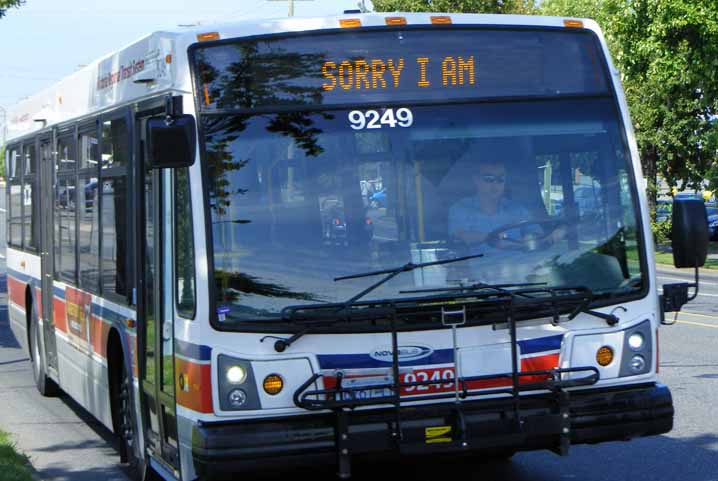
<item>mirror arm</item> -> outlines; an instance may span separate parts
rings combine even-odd
[[[694,292],[688,299],[689,302],[695,300],[699,292],[699,269],[697,265],[694,269],[695,269],[695,281],[693,284],[689,284],[688,287],[690,288],[694,288],[695,290]]]
[[[165,98],[165,108],[166,120],[169,125],[175,117],[175,104],[173,99],[171,95],[167,95]]]

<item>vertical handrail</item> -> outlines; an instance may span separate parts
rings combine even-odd
[[[509,312],[507,322],[509,328],[511,340],[512,384],[512,393],[514,408],[514,418],[518,428],[520,428],[519,401],[520,399],[519,389],[518,362],[518,349],[517,332],[514,313],[514,295],[511,293],[509,308]]]

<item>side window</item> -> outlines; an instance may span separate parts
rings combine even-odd
[[[128,250],[131,243],[127,221],[129,209],[128,184],[128,169],[130,148],[127,124],[124,118],[103,121],[102,128],[101,149],[100,206],[100,212],[102,229],[101,254],[102,295],[120,297],[126,301],[129,295],[131,278],[128,267]]]
[[[6,162],[8,173],[8,244],[13,246],[20,247],[22,243],[22,185],[21,181],[22,173],[22,160],[20,146],[16,147],[10,147],[7,151],[7,157]]]
[[[59,138],[57,146],[56,182],[54,219],[55,225],[55,244],[54,248],[55,268],[55,275],[57,279],[76,284],[76,217],[77,210],[76,173],[76,160],[74,140],[72,136]]]
[[[34,144],[25,144],[23,150],[24,164],[23,169],[24,171],[22,185],[23,223],[23,245],[26,250],[37,251],[39,244],[39,237],[40,221],[39,217],[38,158]]]
[[[99,143],[95,131],[86,133],[80,133],[78,141],[79,160],[78,189],[77,193],[78,201],[78,214],[79,220],[78,239],[79,261],[79,286],[84,289],[95,293],[99,292],[100,267],[99,242],[100,233],[99,226]]]
[[[177,304],[177,313],[185,319],[193,319],[195,315],[196,297],[195,265],[194,256],[193,225],[188,168],[177,170],[175,175],[174,198],[175,226],[175,296]]]

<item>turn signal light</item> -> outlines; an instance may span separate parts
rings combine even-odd
[[[565,20],[564,21],[564,26],[574,28],[583,28],[584,26],[583,22],[579,20],[573,20],[567,19]]]
[[[217,40],[221,37],[220,36],[218,32],[209,32],[205,33],[202,33],[197,35],[197,40],[201,42],[206,41]]]
[[[596,359],[599,365],[604,366],[608,366],[613,360],[614,354],[612,349],[608,346],[604,346],[599,348],[596,355]]]
[[[345,28],[350,28],[361,27],[361,21],[358,19],[340,19],[339,22],[340,23],[340,27]]]
[[[283,388],[283,381],[282,377],[277,374],[270,374],[264,379],[263,383],[263,387],[266,393],[270,395],[275,395],[281,392]]]

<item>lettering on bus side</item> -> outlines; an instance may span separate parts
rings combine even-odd
[[[407,63],[404,58],[368,59],[361,58],[336,61],[328,60],[323,63],[321,70],[324,81],[322,85],[323,90],[329,92],[338,88],[345,91],[358,90],[398,89],[401,85],[402,74],[409,64],[417,70],[417,86],[421,88],[432,87],[431,73],[435,71],[441,73],[441,87],[449,87],[471,85],[476,85],[476,62],[473,55],[467,57],[450,55],[434,61],[429,57],[417,57],[414,63]]]

